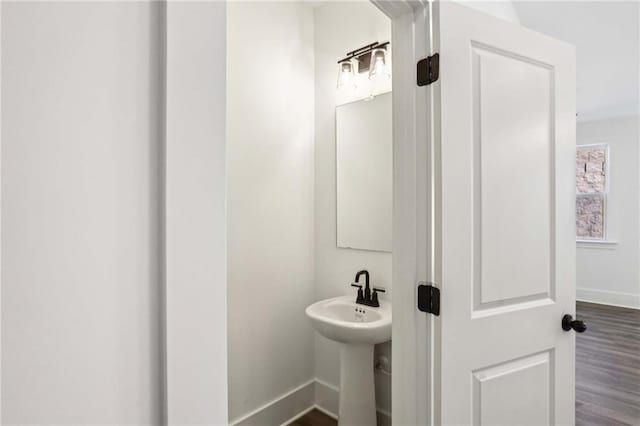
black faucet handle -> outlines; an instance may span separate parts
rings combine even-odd
[[[350,285],[353,287],[357,287],[358,289],[356,303],[359,303],[363,301],[364,299],[364,294],[362,289],[362,285],[361,285],[353,283]]]
[[[386,291],[385,289],[377,288],[373,288],[373,291],[376,292],[380,292],[385,293]]]
[[[385,290],[381,290],[379,289],[373,288],[373,291],[371,295],[371,305],[369,306],[378,307],[380,306],[378,296],[378,291],[385,292]]]

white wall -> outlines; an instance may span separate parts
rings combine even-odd
[[[226,10],[224,2],[176,2],[167,2],[166,67],[166,273],[167,418],[170,425],[221,425],[227,423],[227,360],[226,343],[227,329],[226,234],[225,200],[226,196],[225,173]]]
[[[611,156],[610,191],[607,214],[608,238],[617,242],[612,245],[590,244],[577,244],[577,299],[604,303],[640,307],[639,225],[640,209],[638,205],[640,195],[640,143],[638,131],[640,51],[639,25],[640,9],[637,2],[610,2],[604,1],[582,2],[567,1],[549,2],[526,1],[514,3],[523,25],[576,46],[577,58],[577,144],[609,143]],[[607,61],[599,61],[602,51],[607,51]],[[601,31],[593,31],[594,26],[600,27]]]
[[[2,2],[2,423],[7,424],[53,424],[76,425],[101,424],[159,424],[161,420],[160,298],[161,156],[161,50],[160,4],[138,2],[68,3]]]
[[[391,288],[391,253],[376,252],[336,248],[336,199],[335,106],[375,92],[389,90],[389,87],[360,87],[355,94],[336,91],[337,73],[337,60],[343,57],[345,53],[375,41],[389,41],[391,37],[391,21],[374,6],[367,2],[337,2],[325,4],[315,10],[315,210],[315,301],[344,294],[356,294],[350,285],[360,269],[370,270],[372,285]],[[339,386],[339,357],[337,344],[316,334],[315,371],[319,379],[335,387]],[[377,402],[380,409],[390,412],[390,377],[377,374]],[[390,343],[376,349],[391,357]],[[366,78],[361,81],[367,85]]]
[[[638,164],[640,156],[640,137],[638,116],[617,118],[583,122],[579,120],[577,126],[577,145],[585,145],[599,143],[608,143],[610,147],[610,191],[607,202],[607,238],[616,244],[610,245],[579,243],[577,251],[577,298],[583,300],[640,308],[640,266],[638,262],[640,255],[639,187],[640,175]]]
[[[640,3],[635,1],[573,1],[516,1],[515,7],[520,17],[522,25],[552,37],[573,44],[576,49],[576,88],[578,120],[592,121],[638,114],[640,82]],[[602,52],[606,52],[607,61],[602,61]]]
[[[314,133],[313,112],[314,104],[313,13],[311,5],[291,2],[230,2],[228,6],[227,153],[228,235],[228,290],[229,418],[233,422],[313,378],[314,332],[303,311],[313,301],[313,225]]]

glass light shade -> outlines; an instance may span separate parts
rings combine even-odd
[[[339,72],[337,86],[338,89],[349,88],[356,88],[356,82],[353,63],[350,61],[339,62]]]
[[[379,49],[374,49],[371,54],[371,61],[370,66],[369,79],[373,80],[378,79],[386,79],[390,78],[390,72],[387,65],[386,60],[386,49],[381,48]]]

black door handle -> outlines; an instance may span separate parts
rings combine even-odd
[[[579,333],[583,333],[587,328],[586,324],[582,320],[573,319],[572,315],[567,314],[562,317],[562,329],[565,331],[569,331],[572,329]]]

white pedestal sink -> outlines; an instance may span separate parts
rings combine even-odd
[[[376,426],[376,416],[373,361],[373,349],[375,344],[382,343],[391,339],[391,304],[385,300],[380,300],[380,307],[370,307],[355,303],[355,296],[343,296],[317,302],[307,307],[306,314],[312,321],[314,328],[322,335],[341,344],[340,351],[341,364],[340,371],[340,389],[339,426]]]

